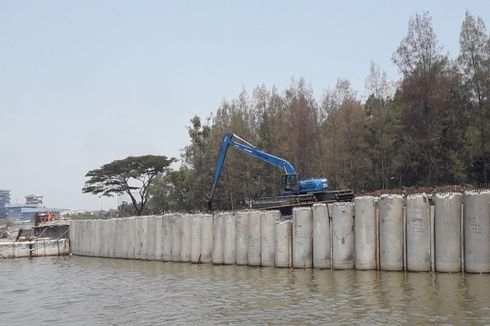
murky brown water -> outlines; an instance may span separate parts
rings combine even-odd
[[[431,323],[460,325],[490,324],[490,275],[476,275],[446,274],[343,271],[295,270],[167,263],[79,257],[42,257],[31,259],[0,260],[0,325],[38,325],[43,324],[66,325],[152,325],[167,324],[171,325],[196,324],[202,325],[233,324],[423,324]]]

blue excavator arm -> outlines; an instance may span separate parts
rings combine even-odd
[[[256,148],[256,147],[244,140],[234,134],[228,133],[223,138],[221,142],[219,156],[216,165],[211,188],[209,193],[208,204],[208,209],[212,210],[212,200],[221,175],[222,170],[226,157],[227,151],[230,146],[240,151],[274,166],[275,166],[284,170],[286,174],[296,174],[296,171],[292,164],[286,160],[267,153]],[[235,141],[234,139],[241,141],[239,142]]]

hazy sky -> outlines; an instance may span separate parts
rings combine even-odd
[[[186,127],[194,114],[204,117],[215,111],[224,98],[232,99],[244,88],[250,91],[258,84],[275,85],[281,90],[290,84],[292,78],[303,78],[312,85],[317,98],[340,77],[349,79],[355,89],[362,94],[371,59],[386,70],[391,79],[399,78],[390,58],[407,31],[408,21],[416,12],[429,11],[433,18],[434,29],[446,51],[453,57],[457,56],[459,32],[466,8],[475,16],[481,16],[490,28],[490,1],[239,1],[38,1],[0,0],[0,189],[11,189],[13,200],[22,201],[25,194],[36,193],[44,195],[46,204],[52,207],[87,209],[111,208],[117,206],[117,199],[101,199],[96,196],[81,193],[86,172],[105,163],[132,155],[157,154],[179,157],[180,150],[188,143]]]

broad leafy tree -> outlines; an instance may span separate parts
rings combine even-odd
[[[469,91],[469,100],[472,122],[470,126],[468,135],[471,146],[471,164],[477,175],[476,180],[486,185],[489,179],[487,174],[489,153],[487,139],[489,134],[488,131],[490,127],[490,104],[488,100],[490,93],[490,38],[487,34],[485,25],[481,17],[476,18],[467,11],[462,25],[460,35],[460,54],[458,59],[462,69],[465,83]]]
[[[128,195],[135,211],[137,215],[141,215],[150,197],[150,187],[157,176],[161,175],[168,171],[170,164],[176,160],[165,156],[151,155],[135,157],[131,156],[121,160],[116,160],[101,167],[90,171],[86,175],[87,179],[82,190],[83,193],[90,193],[96,195],[111,197],[124,194]]]

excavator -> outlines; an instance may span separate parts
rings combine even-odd
[[[211,187],[208,196],[208,209],[212,211],[212,203],[215,191],[218,184],[229,147],[235,148],[239,151],[261,160],[284,171],[281,181],[281,191],[278,196],[263,198],[253,201],[250,208],[255,209],[278,209],[285,214],[289,214],[294,206],[309,206],[321,202],[350,201],[354,198],[354,194],[352,190],[330,190],[327,179],[323,178],[300,180],[299,175],[293,165],[286,160],[260,150],[253,145],[234,134],[228,133],[223,138],[221,142],[219,155],[217,161]]]

